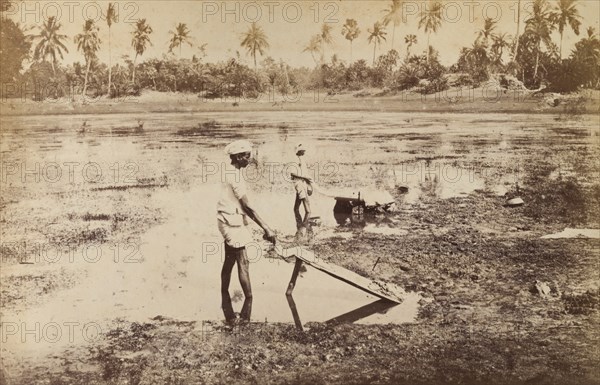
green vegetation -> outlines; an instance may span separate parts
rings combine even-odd
[[[109,56],[108,73],[108,85],[107,89],[109,94],[111,93],[112,65],[111,42],[111,27],[113,23],[117,22],[117,15],[114,3],[109,3],[107,9],[106,20],[109,31],[108,36],[109,34],[108,43]]]
[[[85,64],[75,63],[65,66],[61,62],[68,37],[61,33],[62,26],[51,16],[33,34],[8,18],[2,18],[1,38],[2,52],[1,58],[3,82],[19,82],[31,88],[46,90],[33,98],[39,100],[76,94],[95,97],[105,95],[114,97],[138,94],[144,89],[166,92],[187,92],[215,98],[231,96],[259,95],[265,92],[279,92],[285,95],[299,90],[322,89],[332,93],[375,87],[390,91],[412,90],[423,93],[433,93],[445,90],[450,85],[476,87],[493,78],[502,84],[507,78],[533,90],[571,92],[583,88],[600,88],[600,41],[596,31],[590,27],[567,58],[563,58],[562,45],[564,34],[573,33],[579,35],[584,20],[578,11],[578,0],[535,0],[528,14],[523,16],[525,28],[522,34],[517,24],[515,37],[500,29],[496,21],[487,17],[474,37],[472,45],[461,49],[458,61],[447,68],[442,65],[430,37],[439,31],[443,22],[443,3],[431,0],[417,16],[418,29],[427,36],[427,49],[414,55],[410,49],[418,43],[416,31],[405,31],[404,46],[397,49],[396,29],[406,22],[401,0],[391,0],[382,12],[382,17],[363,36],[357,20],[349,18],[337,32],[333,25],[324,23],[301,51],[311,54],[315,68],[294,68],[269,56],[269,35],[254,22],[241,36],[240,44],[253,60],[253,70],[241,62],[239,53],[228,60],[216,63],[204,63],[206,44],[196,44],[187,25],[179,22],[170,34],[168,50],[161,58],[154,58],[138,63],[154,39],[152,27],[142,18],[135,23],[131,35],[131,45],[134,51],[133,60],[125,56],[125,63],[112,64],[111,25],[119,22],[113,3],[109,3],[105,17],[108,29],[108,44],[105,48],[98,37],[100,27],[90,20],[85,22],[83,31],[74,38],[78,51],[82,52]],[[356,39],[364,39],[373,45],[373,58],[370,65],[364,60],[354,60],[352,49]],[[349,61],[339,60],[333,32],[340,33],[350,44]],[[186,44],[202,54],[188,59],[182,58],[182,47]],[[387,27],[392,27],[391,50],[378,54],[388,35]],[[100,63],[96,54],[103,49],[108,50],[108,64]],[[23,72],[24,63],[29,60],[31,65]],[[516,20],[521,20],[520,2]],[[179,55],[172,55],[176,48]]]
[[[75,36],[74,40],[77,45],[78,51],[83,51],[86,63],[86,69],[82,94],[86,95],[88,81],[88,77],[92,61],[96,58],[96,53],[99,49],[101,41],[98,36],[98,31],[99,29],[95,24],[93,20],[89,19],[85,21],[83,32]]]
[[[251,27],[248,30],[244,35],[244,38],[241,45],[246,48],[249,54],[253,57],[255,70],[257,68],[257,64],[256,55],[257,51],[262,56],[269,47],[268,39],[262,28],[256,25],[256,23],[252,23]]]

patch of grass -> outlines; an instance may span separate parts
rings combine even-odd
[[[527,205],[524,211],[525,214],[537,220],[544,220],[551,222],[567,223],[573,225],[581,224],[586,222],[590,197],[576,180],[572,179],[554,181],[550,180],[540,181],[535,185],[526,190],[524,194]]]
[[[600,308],[600,289],[595,290],[589,290],[582,294],[578,295],[571,295],[563,297],[563,301],[565,306],[565,310],[569,313],[575,315],[589,315],[596,311]]]
[[[198,123],[195,127],[181,129],[176,132],[177,135],[189,136],[202,135],[206,134],[206,131],[221,127],[223,125],[215,120],[208,120],[210,121],[202,122]]]
[[[151,178],[137,178],[137,184],[119,185],[112,185],[104,187],[93,188],[92,191],[105,191],[110,190],[125,191],[131,189],[147,188],[166,187],[168,186],[168,179],[166,175],[163,175],[163,177]]]
[[[563,105],[562,111],[556,119],[558,121],[577,120],[581,119],[582,115],[586,113],[587,111],[586,105],[587,101],[587,97],[582,95],[575,99],[571,99],[563,100],[561,104]]]
[[[107,221],[111,219],[110,215],[104,214],[95,214],[87,213],[82,216],[82,220],[87,221]]]

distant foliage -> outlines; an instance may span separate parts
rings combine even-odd
[[[472,84],[477,85],[488,80],[490,76],[490,68],[491,62],[485,45],[475,42],[472,47],[462,49],[457,64],[457,70],[468,74],[472,82]]]
[[[358,60],[350,65],[346,70],[345,74],[346,86],[347,90],[355,91],[359,90],[368,86],[370,82],[370,77],[371,71],[366,61],[367,60]]]
[[[519,72],[515,74],[525,85],[528,88],[536,88],[540,86],[545,79],[547,79],[548,71],[559,64],[558,56],[551,52],[539,50],[539,38],[533,33],[526,32],[519,38],[519,48],[517,54],[519,68]]]
[[[448,89],[448,82],[445,76],[447,71],[445,67],[441,65],[437,52],[434,51],[429,53],[429,61],[426,54],[420,55],[414,55],[404,62],[400,69],[395,73],[394,80],[392,84],[392,89],[397,90],[406,90],[418,86],[417,92],[427,94],[442,91]]]
[[[419,71],[416,66],[405,64],[400,68],[397,74],[393,84],[393,88],[397,90],[406,90],[418,86],[420,80],[419,75]]]
[[[572,65],[577,76],[577,81],[574,82],[580,86],[591,88],[600,89],[600,40],[593,27],[587,29],[587,36],[578,42],[575,46],[570,58]]]
[[[23,61],[28,58],[31,47],[31,41],[24,34],[21,28],[18,24],[7,18],[0,20],[0,42],[1,47],[0,64],[0,82],[3,83],[16,81],[22,68]]]
[[[107,65],[98,60],[99,52],[105,49],[98,38],[103,32],[92,21],[86,21],[83,30],[75,38],[85,63],[62,64],[63,54],[68,51],[64,43],[72,39],[62,33],[62,26],[55,17],[50,17],[30,36],[19,25],[7,18],[1,19],[0,40],[0,81],[5,82],[24,81],[27,97],[40,100],[70,96],[73,100],[78,92],[87,97],[107,96],[114,98],[139,94],[144,90],[193,93],[205,98],[257,98],[263,94],[285,98],[302,90],[318,90],[332,93],[364,91],[364,95],[372,94],[368,88],[384,89],[382,94],[407,90],[427,94],[443,91],[450,87],[477,87],[490,80],[499,82],[499,87],[536,89],[540,91],[571,92],[583,88],[600,88],[600,41],[595,30],[590,27],[567,58],[563,58],[563,34],[578,34],[583,30],[584,20],[578,9],[579,0],[534,0],[524,21],[525,29],[513,37],[492,19],[484,18],[470,46],[461,48],[457,62],[446,69],[440,62],[438,53],[430,42],[443,25],[443,2],[430,0],[417,17],[418,28],[426,34],[426,49],[421,54],[411,54],[411,49],[417,42],[417,35],[408,33],[404,37],[405,47],[395,49],[394,38],[397,26],[404,32],[401,0],[393,0],[383,16],[367,29],[368,36],[361,35],[360,20],[349,19],[339,30],[324,22],[303,49],[314,60],[314,67],[293,68],[282,60],[266,57],[270,38],[265,30],[253,22],[242,36],[241,45],[252,59],[250,66],[245,64],[238,53],[228,60],[215,63],[204,63],[206,44],[195,44],[186,23],[178,23],[173,30],[162,58],[141,59],[154,38],[152,27],[142,17],[131,28],[131,58],[126,56],[115,66],[110,59]],[[373,58],[353,60],[353,42],[361,37],[373,45]],[[336,52],[335,38],[340,32],[350,44],[349,55]],[[391,28],[392,50],[379,54],[388,35],[386,27]],[[195,54],[192,59],[184,58],[182,46],[187,44]],[[114,14],[106,19],[108,28],[118,21]],[[28,58],[30,66],[23,72],[23,64]],[[108,52],[111,59],[109,28]],[[158,43],[163,37],[156,37]]]
[[[65,97],[69,95],[71,91],[71,84],[68,80],[66,72],[63,68],[52,68],[51,63],[44,61],[33,63],[27,71],[23,74],[24,86],[26,90],[23,94],[32,100],[41,101],[48,99],[55,99]]]
[[[393,81],[393,75],[397,68],[400,60],[400,56],[398,52],[392,49],[385,54],[380,56],[377,60],[372,72],[372,85],[375,87],[385,87],[390,86]]]

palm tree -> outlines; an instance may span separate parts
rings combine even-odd
[[[482,44],[479,40],[475,40],[472,47],[463,49],[464,54],[467,62],[470,68],[479,72],[483,71],[487,74],[489,70],[490,60],[487,51],[486,46]]]
[[[368,29],[369,34],[368,41],[370,43],[374,43],[373,66],[375,65],[376,49],[378,44],[381,44],[381,40],[386,41],[386,37],[387,33],[382,23],[376,22],[372,29]]]
[[[406,44],[407,44],[407,53],[406,57],[409,58],[410,54],[410,49],[413,45],[417,44],[417,39],[416,35],[412,34],[408,34],[410,35],[406,35],[404,39]]]
[[[564,29],[568,24],[575,33],[577,35],[579,35],[579,29],[581,25],[580,19],[582,18],[576,6],[577,0],[559,0],[553,13],[553,17],[555,21],[558,26],[558,30],[560,34],[560,57],[562,60],[562,45]]]
[[[325,62],[324,61],[325,55],[325,45],[333,45],[333,37],[331,32],[333,28],[333,27],[326,23],[324,23],[321,28],[321,31],[319,35],[320,39],[321,47],[321,63]]]
[[[179,58],[181,58],[181,48],[183,43],[187,43],[191,48],[193,45],[191,41],[190,32],[186,24],[184,23],[179,23],[176,27],[176,31],[168,31],[172,36],[169,45],[169,52],[171,53],[175,47],[179,47]]]
[[[77,50],[84,53],[86,64],[86,70],[83,90],[81,94],[85,97],[86,93],[89,73],[92,60],[96,57],[96,53],[99,49],[101,41],[98,36],[99,29],[95,24],[94,19],[87,19],[84,24],[83,32],[74,37],[74,41],[77,45]]]
[[[115,5],[114,3],[109,3],[107,11],[106,19],[109,30],[108,38],[109,58],[108,91],[109,97],[111,91],[112,73],[111,50],[111,29],[112,23],[117,21],[117,15]]]
[[[535,37],[537,44],[536,60],[534,72],[534,78],[536,80],[539,66],[539,59],[541,48],[541,41],[548,47],[551,45],[551,33],[554,27],[553,22],[552,24],[553,17],[547,0],[535,0],[533,4],[533,9],[529,19],[526,20],[526,32],[531,34]]]
[[[315,56],[315,53],[320,52],[321,42],[321,37],[320,35],[316,35],[311,38],[311,39],[307,45],[303,50],[303,52],[307,52],[311,53],[311,55],[317,66],[318,62]]]
[[[509,41],[512,38],[506,33],[499,33],[501,34],[492,35],[492,40],[493,42],[491,46],[493,64],[496,66],[500,66],[502,63],[502,58],[504,51],[504,49],[510,46]]]
[[[253,57],[254,61],[255,71],[257,67],[256,54],[257,50],[261,57],[269,47],[268,39],[265,33],[261,27],[257,26],[254,21],[251,26],[244,35],[243,41],[241,42],[241,46],[246,48],[249,54]]]
[[[191,41],[190,32],[185,23],[178,23],[175,32],[171,30],[169,32],[172,36],[172,37],[169,43],[169,48],[168,52],[172,54],[174,47],[179,47],[179,57],[181,60],[181,51],[182,45],[185,41],[191,48],[193,45]],[[177,92],[177,74],[174,78],[174,91]]]
[[[57,22],[55,17],[51,16],[44,22],[42,27],[40,27],[40,34],[34,36],[34,39],[40,39],[34,50],[34,54],[33,59],[37,61],[41,59],[41,60],[45,61],[47,56],[50,56],[52,60],[51,63],[53,74],[56,75],[56,70],[55,65],[57,61],[57,54],[63,60],[63,50],[68,53],[68,50],[62,41],[68,38],[67,36],[59,33],[59,29],[61,28],[61,24]]]
[[[517,5],[517,31],[515,37],[515,42],[513,48],[513,61],[517,62],[516,61],[516,56],[518,51],[519,43],[520,28],[521,12],[521,0],[518,0]]]
[[[132,46],[136,52],[133,63],[132,82],[135,82],[135,73],[136,63],[137,57],[143,55],[146,49],[148,44],[152,45],[149,36],[153,31],[151,27],[146,23],[146,19],[141,19],[136,22],[134,31],[132,31],[133,38],[132,41]]]
[[[402,6],[403,0],[392,0],[392,2],[389,9],[384,10],[386,14],[383,19],[383,24],[387,27],[391,23],[393,23],[393,31],[391,44],[391,48],[394,49],[395,34],[395,30],[398,25],[402,22]]]
[[[441,26],[442,20],[442,3],[438,1],[432,0],[430,2],[430,9],[428,10],[421,11],[418,26],[419,30],[423,27],[425,32],[428,36],[427,47],[428,45],[427,54],[427,60],[429,63],[430,53],[430,40],[431,32],[436,33]]]
[[[572,52],[570,59],[583,68],[581,82],[588,87],[593,87],[598,88],[600,85],[600,75],[597,70],[600,65],[600,40],[596,34],[594,27],[589,27],[587,30],[587,37],[582,39],[575,44],[575,48]]]
[[[489,18],[485,18],[484,23],[484,25],[483,29],[479,30],[477,33],[477,42],[481,42],[483,45],[487,46],[489,42],[489,39],[494,36],[494,33],[493,33],[496,28],[496,24],[497,24],[493,19]]]
[[[346,39],[350,41],[351,49],[350,62],[352,63],[353,52],[352,51],[352,45],[353,41],[360,35],[361,31],[358,26],[357,20],[351,19],[347,19],[343,27],[341,32],[345,37]]]

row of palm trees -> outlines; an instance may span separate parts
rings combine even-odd
[[[39,34],[30,38],[39,40],[35,47],[33,59],[37,61],[50,58],[53,74],[56,75],[56,65],[59,56],[63,60],[64,53],[69,51],[63,42],[68,39],[66,35],[59,33],[61,25],[54,17],[49,17],[42,26]],[[83,31],[74,37],[74,41],[77,46],[77,50],[83,53],[86,64],[86,70],[82,94],[86,94],[89,73],[92,62],[96,59],[96,55],[100,48],[102,42],[98,35],[99,29],[94,20],[89,19],[84,22]],[[138,57],[143,55],[148,47],[152,45],[150,36],[154,31],[145,19],[139,19],[136,23],[133,31],[131,45],[135,53],[133,64],[131,81],[135,83],[136,65]],[[263,55],[269,46],[265,33],[260,27],[253,23],[242,40],[242,44],[254,58],[254,64],[256,69],[256,53]],[[169,31],[171,38],[169,42],[169,52],[172,53],[175,48],[179,48],[179,57],[181,57],[182,45],[187,44],[193,46],[190,30],[185,23],[179,23],[173,31]],[[108,43],[109,55],[108,87],[109,93],[112,85],[111,25],[117,21],[117,16],[114,3],[109,3],[106,14],[106,20],[109,31]],[[202,44],[198,47],[200,51],[204,52],[206,44]]]
[[[565,30],[568,25],[578,36],[582,18],[577,8],[577,0],[559,0],[553,8],[547,0],[534,0],[531,16],[525,21],[526,27],[525,32],[534,35],[537,46],[537,54],[534,77],[537,77],[542,42],[549,49],[553,49],[551,34],[556,28],[560,34],[560,57],[562,57],[562,43]],[[42,26],[38,35],[32,36],[39,41],[34,50],[33,60],[45,60],[50,57],[53,73],[56,74],[57,57],[63,58],[63,52],[68,52],[64,42],[68,37],[59,32],[61,25],[54,17],[50,17]],[[395,43],[396,28],[406,21],[402,14],[404,0],[392,0],[381,21],[376,21],[372,27],[367,29],[369,44],[373,44],[373,64],[375,64],[377,49],[386,39],[387,34],[386,27],[392,24],[392,50]],[[94,20],[86,20],[82,32],[75,36],[74,41],[77,45],[77,50],[83,53],[86,64],[86,70],[83,93],[87,91],[87,80],[92,62],[100,48],[101,42],[98,35],[99,29]],[[437,0],[430,0],[429,6],[418,14],[418,29],[427,34],[427,63],[430,59],[431,47],[430,43],[431,35],[438,32],[443,23],[443,4]],[[257,67],[257,55],[264,56],[270,45],[266,33],[257,23],[252,23],[248,30],[242,36],[241,44],[253,59],[255,70]],[[310,53],[316,64],[324,64],[327,46],[333,46],[333,27],[329,24],[324,23],[317,34],[313,36],[302,51]],[[137,60],[152,43],[150,37],[154,30],[143,18],[135,23],[132,33],[131,45],[135,52],[131,80],[135,83],[135,73]],[[496,58],[501,58],[504,48],[508,48],[508,34],[495,34],[496,24],[490,19],[486,19],[483,30],[479,31],[476,43],[486,47],[492,39]],[[181,58],[182,45],[186,44],[192,47],[194,43],[187,25],[179,22],[174,31],[170,31],[169,53],[177,47]],[[110,91],[112,77],[111,26],[117,20],[114,3],[108,3],[106,20],[109,31],[108,38],[109,61],[108,82]],[[342,35],[350,42],[350,56],[352,61],[352,43],[362,34],[356,19],[347,19],[341,30]],[[515,62],[518,51],[520,28],[520,0],[516,35],[514,39],[512,55]],[[404,39],[406,46],[406,55],[410,57],[410,48],[418,42],[415,34],[407,34]],[[205,44],[199,47],[204,52]]]
[[[551,8],[547,0],[535,0],[531,17],[526,20],[527,32],[536,34],[546,45],[551,41],[550,36],[556,26],[560,34],[560,57],[562,57],[562,44],[564,32],[567,25],[578,35],[581,24],[581,17],[577,8],[577,0],[559,0],[555,7]],[[396,28],[407,20],[402,13],[405,0],[392,0],[389,8],[384,10],[385,14],[381,21],[377,21],[373,26],[367,30],[369,34],[367,38],[369,44],[374,44],[373,62],[374,64],[377,49],[386,39],[387,34],[386,27],[392,25],[392,35],[391,46],[394,50],[395,42]],[[443,5],[441,1],[430,0],[429,6],[418,14],[418,29],[423,31],[427,36],[427,60],[429,61],[431,51],[430,46],[431,35],[437,33],[443,23]],[[303,51],[310,52],[316,63],[315,53],[321,53],[321,64],[324,56],[324,45],[332,45],[331,27],[324,24],[319,33],[313,36]],[[361,31],[356,20],[348,18],[342,29],[342,34],[350,43],[350,56],[352,62],[352,42],[359,37]],[[486,45],[489,38],[494,37],[498,47],[505,48],[508,35],[504,34],[484,36]],[[517,31],[514,42],[513,58],[518,50],[518,39],[520,35],[520,20],[521,0],[518,0],[518,14]],[[407,34],[404,39],[407,46],[407,56],[410,56],[410,47],[418,42],[415,34]],[[486,19],[485,23],[493,23],[492,19]],[[488,24],[483,29],[490,32]]]

